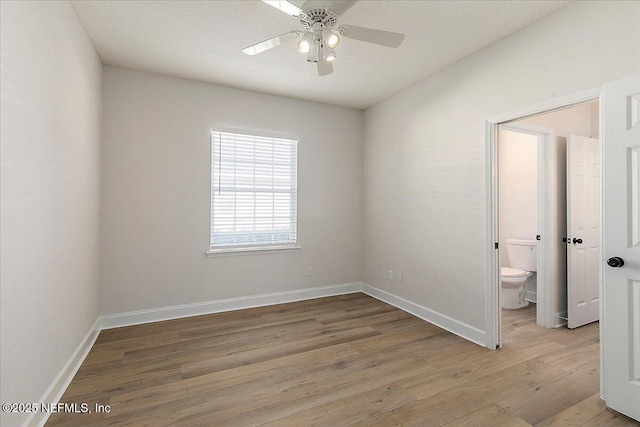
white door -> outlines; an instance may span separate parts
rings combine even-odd
[[[603,213],[603,245],[602,344],[602,378],[603,396],[608,406],[640,421],[640,184],[640,73],[638,75],[604,85],[603,98],[603,147],[604,152],[603,187],[604,208]],[[620,267],[620,259],[625,263]]]
[[[599,320],[599,248],[600,232],[599,228],[600,218],[599,212],[600,206],[600,167],[599,140],[581,136],[569,135],[567,142],[567,279],[568,328],[575,328]]]

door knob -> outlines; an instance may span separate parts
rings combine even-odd
[[[612,257],[607,260],[607,264],[611,267],[615,268],[624,266],[624,261],[622,258],[618,257]]]
[[[578,244],[582,244],[583,242],[581,238],[573,238],[573,243],[576,244],[576,243]]]

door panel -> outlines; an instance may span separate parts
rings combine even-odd
[[[600,242],[599,217],[600,197],[600,165],[599,140],[570,134],[567,140],[567,234],[569,240],[567,247],[567,284],[568,306],[568,328],[575,328],[599,320],[599,284],[598,275]]]
[[[608,406],[640,421],[640,216],[639,211],[640,189],[640,74],[604,85],[603,98],[603,148],[604,152],[603,185],[604,204],[603,217],[603,273],[602,362],[603,396]],[[623,258],[624,265],[617,267],[608,266],[607,260],[613,257]]]

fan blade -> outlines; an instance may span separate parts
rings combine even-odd
[[[404,34],[380,30],[350,25],[343,25],[339,27],[339,33],[346,37],[375,44],[396,48],[403,42],[405,36]]]
[[[333,73],[333,67],[332,62],[325,61],[324,58],[320,57],[317,63],[317,67],[318,75],[321,76],[325,76]]]
[[[334,13],[338,17],[352,7],[358,0],[289,0],[293,3],[302,11],[306,11],[314,9],[327,9]]]
[[[340,16],[354,5],[358,0],[290,0],[290,2],[303,11],[306,11],[314,9],[327,9],[333,12],[336,16]]]
[[[300,33],[299,31],[291,31],[261,42],[243,49],[241,50],[246,54],[251,55],[255,55],[278,46],[282,44],[290,42],[297,39]]]
[[[333,0],[328,7],[329,10],[333,12],[336,16],[340,16],[353,6],[355,5],[358,0]]]
[[[332,3],[332,0],[306,0],[308,1],[304,1],[300,7],[300,9],[304,11],[308,11],[314,9],[328,9],[330,4]]]
[[[302,8],[303,4],[308,0],[289,0],[289,2],[297,7],[301,10],[303,10]]]
[[[296,17],[301,14],[300,8],[296,5],[288,1],[284,0],[261,0],[265,3],[289,15]]]

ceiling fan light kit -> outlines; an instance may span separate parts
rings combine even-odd
[[[320,55],[320,44],[316,42],[311,48],[311,49],[307,57],[307,61],[313,63],[317,63]]]
[[[339,45],[340,39],[339,35],[329,28],[325,28],[322,33],[322,36],[325,42],[327,47],[333,49]]]
[[[334,50],[330,47],[327,45],[325,46],[324,47],[324,55],[325,61],[333,62],[336,58],[336,54]]]
[[[307,55],[307,62],[317,63],[318,76],[325,76],[333,73],[333,63],[336,58],[335,48],[339,45],[342,36],[352,39],[389,47],[398,48],[404,39],[404,34],[350,25],[342,25],[334,31],[338,18],[359,0],[262,0],[263,2],[288,14],[298,19],[303,27],[303,31],[294,30],[245,48],[243,52],[249,55],[254,55],[294,40],[298,40],[297,47],[298,51]]]
[[[303,33],[297,46],[299,51],[302,53],[309,53],[314,42],[314,36],[312,32],[308,31]]]

